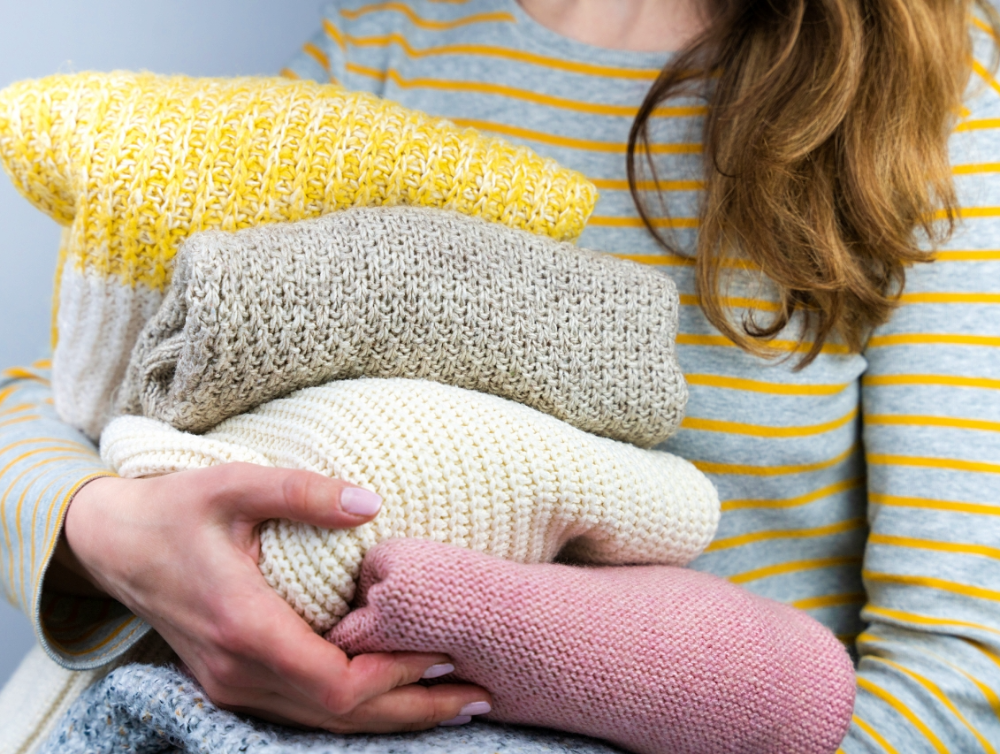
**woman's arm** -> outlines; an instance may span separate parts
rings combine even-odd
[[[119,480],[103,466],[93,444],[54,415],[46,368],[10,369],[0,384],[0,510],[3,522],[3,586],[9,598],[34,618],[40,641],[63,666],[79,669],[103,666],[122,654],[153,627],[166,639],[218,704],[274,720],[343,732],[419,730],[455,717],[469,704],[489,701],[489,694],[473,686],[449,684],[427,688],[413,684],[428,672],[440,674],[447,656],[413,653],[364,655],[351,659],[316,635],[266,583],[257,568],[258,524],[269,518],[286,517],[328,527],[359,525],[376,515],[370,504],[348,512],[353,487],[311,473],[246,466],[221,467],[148,480]]]
[[[870,364],[863,387],[864,441],[867,454],[870,533],[862,572],[869,601],[861,615],[870,625],[859,637],[858,697],[853,727],[843,747],[847,753],[890,744],[897,751],[993,751],[1000,738],[1000,477],[1000,254],[994,249],[988,221],[967,220],[968,228],[934,264],[911,269],[902,306],[890,323],[875,334],[866,354]],[[978,204],[1000,205],[1000,184],[992,193],[980,194]]]
[[[148,631],[148,627],[117,603],[83,594],[65,595],[53,586],[71,586],[75,580],[60,581],[67,572],[53,561],[67,509],[77,492],[92,479],[113,475],[102,462],[92,442],[59,419],[52,404],[48,363],[39,363],[29,368],[8,369],[0,379],[0,517],[3,527],[0,571],[7,598],[34,620],[36,636],[49,653],[67,667],[79,669],[100,666],[117,658]]]

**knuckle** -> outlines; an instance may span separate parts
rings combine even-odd
[[[250,464],[239,462],[221,464],[210,469],[214,476],[211,485],[207,486],[207,493],[213,501],[227,501],[238,495],[240,490],[244,488],[250,471]]]
[[[430,729],[431,728],[436,727],[441,720],[435,720],[427,719],[420,721],[416,721],[404,724],[403,731],[408,732],[418,732]]]
[[[357,705],[354,695],[341,688],[327,688],[319,702],[323,707],[334,716],[340,717],[344,717],[353,711]]]
[[[287,506],[297,509],[304,509],[309,501],[313,482],[312,475],[301,472],[288,472],[283,480],[282,491]]]

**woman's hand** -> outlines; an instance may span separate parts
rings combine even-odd
[[[66,514],[65,537],[77,572],[149,623],[174,649],[216,704],[234,711],[253,714],[269,720],[338,732],[388,732],[426,729],[464,714],[487,712],[490,694],[476,686],[451,684],[428,687],[413,684],[422,677],[435,677],[451,670],[445,655],[409,653],[364,654],[351,658],[319,636],[266,583],[258,569],[259,525],[267,519],[286,518],[326,528],[354,527],[373,519],[381,501],[374,493],[309,472],[232,464],[141,480],[102,478],[89,483],[77,495]]]

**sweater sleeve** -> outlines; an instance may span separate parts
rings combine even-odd
[[[9,369],[0,376],[0,519],[3,529],[0,545],[0,581],[7,599],[33,619],[38,641],[57,662],[71,669],[87,669],[107,664],[126,651],[148,631],[148,627],[116,601],[57,595],[45,588],[45,576],[61,533],[65,513],[75,493],[92,479],[113,474],[103,465],[95,447],[86,437],[59,419],[53,405],[47,362],[30,367]]]
[[[1000,524],[1000,250],[999,106],[991,105],[984,111],[974,108],[952,138],[952,158],[962,211],[958,231],[933,263],[910,269],[901,305],[890,322],[872,335],[866,354],[869,366],[863,382],[864,442],[867,457],[870,530],[862,573],[869,601],[861,615],[869,626],[858,638],[857,700],[852,728],[841,748],[845,752],[995,752],[1000,746]],[[986,101],[1000,103],[1000,85],[977,63],[974,85]]]

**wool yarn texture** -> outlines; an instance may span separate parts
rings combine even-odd
[[[265,78],[205,79],[119,72],[65,75],[14,84],[0,93],[0,159],[19,192],[65,227],[58,270],[53,386],[57,408],[64,419],[96,438],[110,413],[111,393],[123,378],[128,356],[146,319],[156,311],[171,276],[176,249],[192,232],[212,228],[228,230],[320,216],[345,207],[406,204],[450,209],[564,241],[578,237],[596,201],[596,189],[586,178],[530,151],[368,95],[313,82]]]
[[[362,570],[356,609],[326,636],[350,654],[393,651],[444,652],[450,657],[456,671],[440,682],[467,681],[489,689],[494,703],[486,720],[534,725],[605,739],[638,754],[834,754],[850,723],[855,695],[854,668],[845,648],[830,631],[801,611],[751,593],[724,580],[689,569],[656,567],[602,568],[520,564],[429,541],[395,540],[379,544],[368,553]]]
[[[354,208],[312,220],[256,227],[234,233],[208,231],[191,236],[180,250],[173,280],[160,310],[146,325],[134,349],[116,411],[159,419],[185,431],[204,432],[225,419],[303,387],[362,376],[426,379],[498,395],[543,411],[583,430],[647,448],[667,440],[680,425],[688,392],[675,355],[678,297],[671,278],[640,265],[457,213],[424,207]]]
[[[535,409],[491,395],[425,380],[362,378],[307,388],[227,420],[202,436],[182,432],[152,418],[125,416],[112,421],[101,436],[101,458],[121,476],[134,478],[234,462],[303,469],[348,481],[379,493],[385,502],[374,521],[354,529],[328,530],[284,520],[269,521],[261,529],[260,569],[268,583],[318,632],[326,631],[348,612],[363,556],[376,542],[397,537],[412,537],[452,544],[527,564],[550,561],[558,555],[580,562],[610,564],[651,563],[686,565],[709,544],[719,520],[719,503],[714,486],[692,465],[679,457],[588,434]]]

